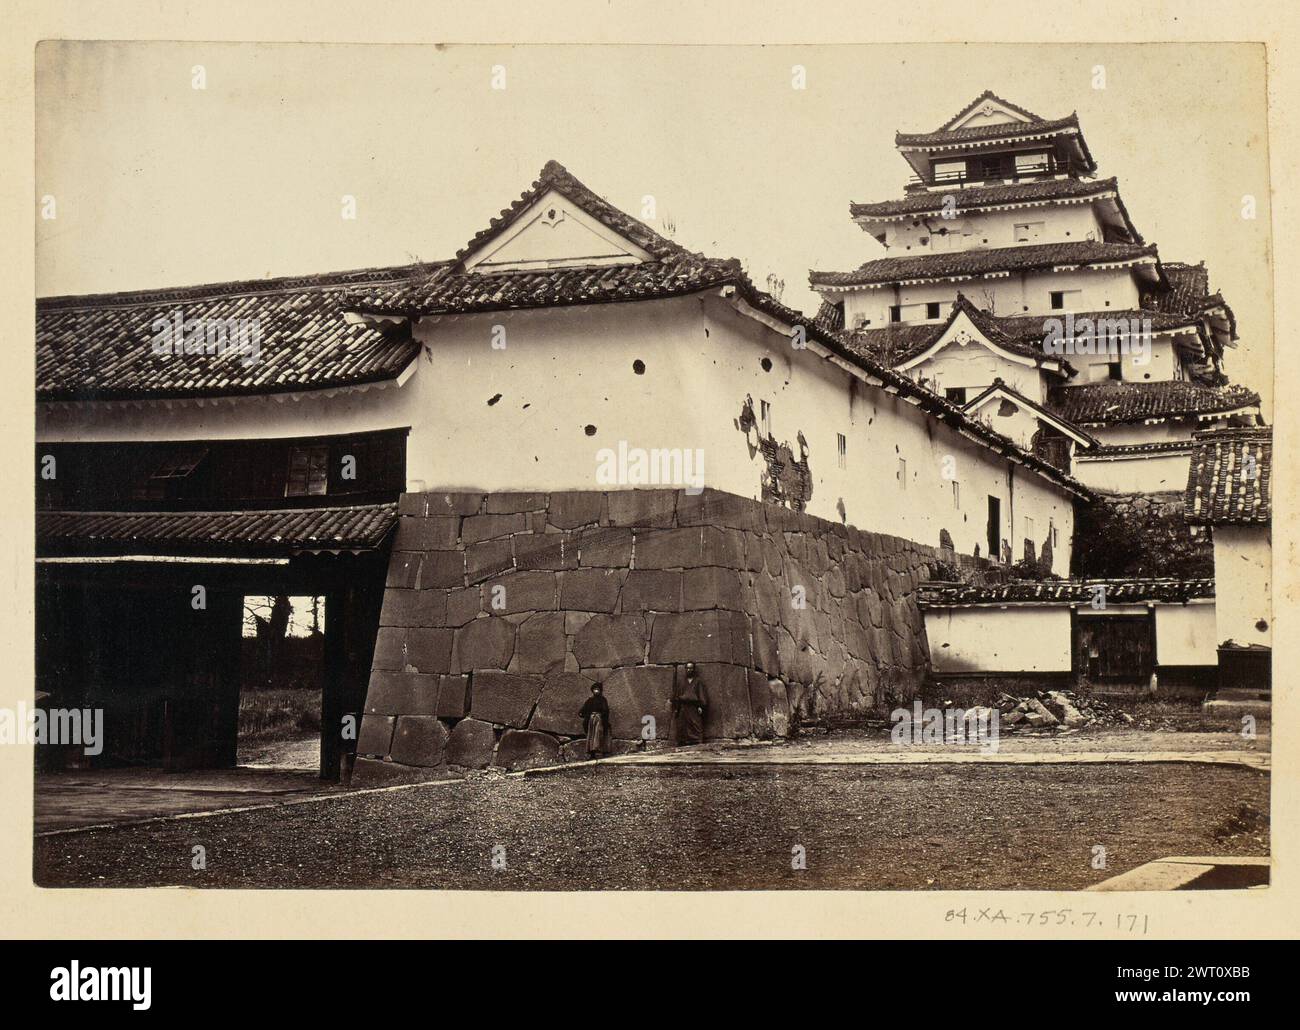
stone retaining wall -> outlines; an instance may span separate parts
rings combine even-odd
[[[1215,576],[1212,540],[1207,532],[1194,530],[1184,519],[1184,494],[1179,491],[1153,493],[1100,494],[1097,502],[1091,505],[1080,505],[1076,516],[1072,575],[1081,578],[1121,578],[1142,577],[1209,578]]]
[[[817,715],[881,713],[914,695],[928,670],[928,647],[914,592],[945,552],[717,491],[631,490],[542,494],[407,494],[402,500],[358,748],[357,783],[431,777],[456,769],[547,765],[586,757],[578,712],[595,680],[605,684],[616,751],[670,744],[672,683],[688,660],[698,664],[710,699],[704,732],[710,740],[785,735],[792,705]]]

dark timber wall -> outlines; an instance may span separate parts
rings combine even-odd
[[[586,758],[578,711],[596,679],[604,683],[617,750],[627,750],[644,740],[645,716],[653,716],[657,744],[668,742],[671,731],[670,695],[674,678],[688,660],[698,664],[710,698],[704,732],[712,740],[783,735],[792,704],[811,715],[879,713],[915,695],[928,669],[928,648],[914,590],[944,555],[939,550],[716,491],[629,490],[540,494],[404,494],[358,747],[356,783],[427,777],[456,768],[520,768]]]

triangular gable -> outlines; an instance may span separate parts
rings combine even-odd
[[[465,270],[492,271],[521,271],[579,266],[629,264],[652,260],[652,255],[583,210],[557,190],[550,189],[514,218],[506,230],[465,256]]]
[[[940,131],[950,131],[963,128],[973,128],[988,125],[1013,123],[1020,124],[1043,120],[1038,116],[986,90],[968,105],[951,120],[941,127]]]
[[[993,402],[1006,402],[1011,403],[1070,438],[1083,448],[1091,448],[1097,445],[1097,440],[1085,432],[1081,428],[1057,415],[1007,386],[1000,380],[996,380],[994,384],[963,406],[963,413],[974,416]]]
[[[554,268],[634,264],[647,261],[672,260],[688,255],[687,251],[599,197],[555,161],[549,161],[529,189],[485,229],[478,233],[457,256],[457,270],[517,272]]]
[[[1041,363],[1033,358],[1017,353],[1000,346],[994,334],[985,332],[976,322],[960,298],[948,322],[936,338],[929,346],[907,361],[896,366],[898,371],[905,371],[923,363],[949,347],[983,346],[1004,360],[1028,367],[1033,367]]]

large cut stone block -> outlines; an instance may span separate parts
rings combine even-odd
[[[374,670],[383,670],[400,671],[404,666],[406,628],[380,628],[377,633],[372,666]]]
[[[413,551],[394,551],[390,558],[385,585],[389,588],[411,589],[416,586],[423,556],[421,553]]]
[[[563,669],[567,651],[567,643],[565,633],[565,612],[541,612],[531,616],[518,627],[516,641],[515,653],[509,668],[511,672],[547,674]]]
[[[457,628],[463,626],[476,618],[482,610],[482,601],[481,586],[475,586],[447,591],[445,625]]]
[[[432,517],[404,516],[399,519],[394,547],[401,551],[424,551],[438,549],[452,549],[456,548],[460,519],[455,516],[436,516]]]
[[[525,533],[513,537],[516,568],[520,570],[540,569],[547,570],[560,570],[576,568],[578,552],[575,535],[565,532]]]
[[[464,583],[464,553],[458,550],[432,550],[425,553],[419,576],[419,583],[422,588],[445,588],[462,587]]]
[[[466,545],[471,545],[482,541],[500,538],[523,532],[527,529],[528,524],[525,514],[476,515],[464,519],[461,528],[461,540]]]
[[[600,522],[604,503],[604,496],[603,492],[581,491],[571,491],[551,494],[549,499],[548,520],[551,525],[561,529],[571,529]]]
[[[450,734],[445,751],[447,764],[471,768],[484,768],[491,763],[496,741],[495,731],[490,724],[471,718],[465,718],[456,723]]]
[[[389,755],[396,722],[396,717],[368,714],[363,716],[357,743],[357,755],[372,755],[382,757]]]
[[[753,735],[753,722],[748,674],[748,670],[736,665],[707,663],[699,665],[699,673],[704,682],[708,701],[705,718],[705,735],[707,739],[747,737]]]
[[[645,716],[654,718],[655,739],[668,740],[671,734],[671,699],[674,669],[667,666],[632,666],[614,670],[606,676],[602,685],[610,708],[612,734],[616,739],[641,740]]]
[[[583,725],[578,713],[591,695],[592,680],[578,673],[560,672],[547,678],[535,712],[529,724],[529,729],[575,737],[583,735]]]
[[[486,582],[484,586],[486,607],[495,615],[511,614],[528,611],[554,611],[557,607],[556,573],[549,571],[525,571],[512,574]]]
[[[494,762],[497,766],[514,770],[560,764],[559,745],[555,738],[543,733],[526,730],[509,729],[503,734]]]
[[[646,621],[641,615],[594,615],[573,639],[573,650],[579,664],[582,668],[612,668],[618,666],[639,664],[644,658],[646,634]]]
[[[536,511],[546,508],[547,495],[543,493],[516,493],[494,493],[488,495],[486,509],[488,514],[507,514]]]
[[[412,766],[431,767],[443,764],[445,747],[449,735],[447,729],[435,716],[402,716],[397,721],[391,752],[393,761]]]
[[[680,526],[704,525],[737,529],[760,534],[766,529],[763,503],[712,489],[707,489],[697,495],[682,494],[677,501],[677,521]]]
[[[697,568],[701,566],[718,565],[739,570],[745,569],[744,534],[735,530],[721,530],[709,525],[688,528],[652,530],[637,533],[635,566],[639,569]]]
[[[584,529],[579,535],[579,564],[584,567],[627,568],[631,562],[633,530],[625,528],[601,528]]]
[[[543,678],[536,676],[525,676],[487,670],[476,672],[472,678],[472,699],[471,716],[477,720],[519,728],[526,726],[542,690]]]
[[[480,618],[455,631],[453,672],[472,672],[478,669],[504,669],[508,667],[515,645],[515,626],[505,618],[488,616]]]
[[[466,516],[476,514],[482,506],[484,494],[480,493],[431,493],[426,495],[427,503],[425,513],[431,516],[442,515],[457,515]]]
[[[423,673],[447,673],[451,671],[451,655],[453,643],[453,630],[446,628],[410,628],[407,634],[405,664],[414,667]]]
[[[474,584],[513,568],[513,554],[512,541],[507,538],[476,543],[467,548],[465,554],[466,575],[470,584]]]
[[[434,626],[441,625],[445,618],[446,595],[442,590],[389,589],[385,590],[380,621],[380,626],[407,627]]]
[[[367,692],[365,709],[367,713],[379,715],[436,715],[439,685],[438,676],[419,673],[374,671],[371,676]]]
[[[711,611],[656,615],[654,620],[649,659],[652,664],[716,661],[749,665],[748,621],[742,613]]]
[[[711,566],[686,571],[683,576],[683,610],[687,611],[716,608],[737,611],[744,610],[740,577],[744,574],[730,569]]]
[[[676,490],[641,490],[635,489],[610,491],[607,496],[608,523],[614,526],[639,527],[671,527],[674,523],[674,516],[676,501]]]
[[[560,596],[560,608],[569,611],[579,611],[613,613],[617,604],[620,588],[627,574],[625,570],[616,569],[591,568],[564,572],[561,577]]]
[[[470,705],[470,678],[465,675],[445,675],[440,677],[436,715],[448,719],[459,719],[469,714]]]
[[[628,573],[622,592],[622,612],[629,613],[645,611],[678,612],[682,611],[682,572],[673,571],[634,569]]]

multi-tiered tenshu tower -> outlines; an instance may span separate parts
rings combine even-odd
[[[852,219],[885,248],[886,254],[848,272],[812,272],[810,282],[824,300],[818,318],[822,326],[840,329],[849,344],[886,361],[1098,489],[1118,491],[1180,490],[1186,478],[1193,433],[1210,421],[1257,419],[1259,397],[1245,388],[1229,386],[1222,367],[1225,348],[1235,346],[1236,320],[1222,296],[1210,292],[1204,265],[1164,263],[1131,221],[1115,178],[1101,179],[1076,115],[1049,120],[985,91],[934,132],[896,134],[896,147],[914,172],[900,199],[851,205]]]

